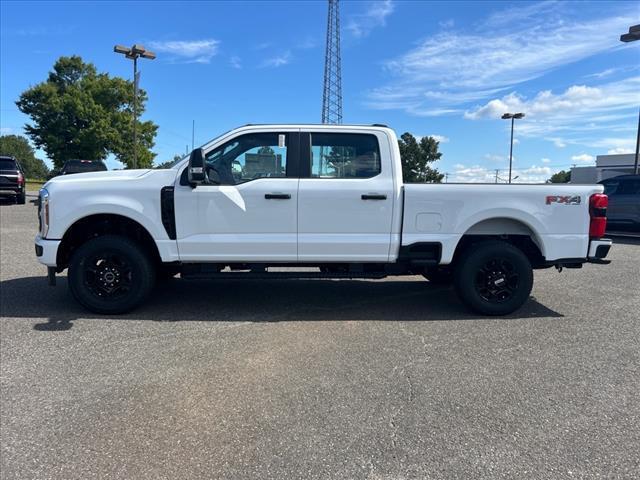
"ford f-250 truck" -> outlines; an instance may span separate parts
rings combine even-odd
[[[383,125],[359,126],[337,125],[247,125],[222,135],[167,169],[96,172],[53,178],[40,192],[39,211],[40,231],[35,240],[38,260],[48,267],[50,283],[55,284],[55,274],[68,268],[68,284],[75,299],[91,311],[109,314],[124,313],[139,305],[152,289],[157,278],[179,275],[183,278],[382,278],[389,275],[424,275],[429,281],[453,284],[459,296],[473,311],[496,316],[516,311],[530,296],[534,269],[553,267],[579,268],[585,262],[604,263],[612,242],[604,238],[607,201],[602,185],[521,185],[403,184],[400,153],[395,132]],[[289,266],[310,268],[282,269]]]

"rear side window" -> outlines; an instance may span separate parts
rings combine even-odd
[[[17,166],[15,161],[11,159],[0,159],[0,170],[17,170]]]
[[[380,152],[377,137],[370,134],[328,133],[311,133],[311,166],[310,173],[312,178],[342,178],[346,179],[369,178],[376,176],[381,172]]]
[[[637,179],[627,179],[620,182],[617,193],[623,195],[633,195],[640,194],[640,179],[636,180]]]

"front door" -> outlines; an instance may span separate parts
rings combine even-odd
[[[394,183],[390,164],[382,161],[381,150],[388,160],[390,153],[384,137],[380,138],[372,133],[320,132],[301,133],[301,162],[309,162],[307,166],[301,164],[301,172],[306,178],[300,178],[298,217],[298,258],[303,262],[388,262],[389,256],[394,196]],[[311,157],[305,159],[308,150]]]
[[[248,262],[252,261],[293,262],[297,261],[297,200],[298,178],[293,176],[290,166],[296,163],[298,132],[244,133],[205,153],[208,182],[193,188],[188,185],[176,185],[175,194],[177,242],[181,261],[190,262],[211,261]]]

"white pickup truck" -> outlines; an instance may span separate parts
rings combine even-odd
[[[109,314],[124,313],[141,304],[159,278],[179,275],[183,278],[382,278],[389,275],[423,275],[431,282],[452,283],[464,303],[481,314],[500,315],[514,312],[530,297],[534,269],[556,267],[579,268],[584,262],[604,263],[612,242],[604,237],[607,201],[602,185],[403,184],[400,153],[395,132],[384,125],[248,125],[225,133],[167,169],[96,172],[53,178],[40,191],[39,208],[40,230],[35,241],[38,260],[48,267],[50,284],[55,284],[55,274],[68,268],[68,284],[75,299],[91,311]]]

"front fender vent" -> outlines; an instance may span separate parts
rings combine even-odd
[[[174,186],[166,186],[161,189],[161,217],[163,225],[169,238],[175,241],[176,237],[175,207],[174,200]]]

